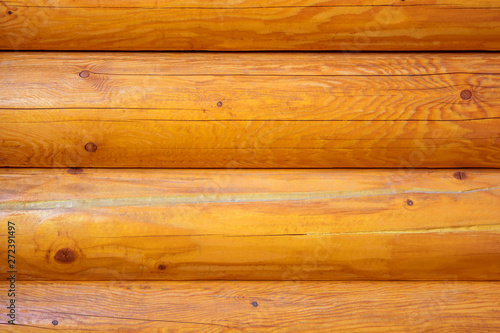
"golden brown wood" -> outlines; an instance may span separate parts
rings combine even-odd
[[[399,50],[500,50],[500,8],[496,0],[467,1],[463,0],[419,0],[415,1],[387,0],[291,0],[219,0],[215,1],[197,0],[138,0],[130,1],[104,0],[47,0],[43,1],[21,0],[3,0],[0,9],[0,49],[7,50],[207,50],[231,51],[252,50]]]
[[[51,53],[7,53],[0,55],[0,72],[3,82],[0,92],[0,166],[31,167],[67,167],[270,168],[390,167],[500,167],[500,56],[495,54],[251,54]]]
[[[1,226],[10,221],[16,223],[18,280],[195,280],[203,279],[274,280],[413,280],[425,279],[500,280],[500,172],[492,170],[416,170],[410,171],[370,170],[146,170],[86,169],[0,169],[0,216]],[[6,236],[0,239],[1,258],[6,258]],[[0,260],[1,272],[6,272],[7,260]]]
[[[473,333],[496,332],[500,330],[500,318],[497,311],[500,306],[500,283],[494,282],[272,282],[121,282],[19,282],[17,325],[0,325],[2,332],[77,332],[81,331],[112,332],[291,332],[413,332]],[[0,290],[5,295],[5,285]],[[51,323],[57,319],[57,327]]]

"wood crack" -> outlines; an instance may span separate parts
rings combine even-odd
[[[84,314],[78,313],[72,313],[55,311],[51,311],[49,315],[58,314],[67,315],[81,317],[87,317],[104,318],[113,319],[138,321],[151,322],[177,323],[182,324],[188,324],[208,326],[213,326],[230,328],[234,326],[230,326],[221,324],[209,323],[198,322],[188,321],[166,320],[159,319],[137,318],[131,318],[115,316],[101,315]],[[46,313],[45,312],[33,310],[34,311],[42,313]]]
[[[401,8],[408,7],[435,7],[444,9],[459,10],[475,10],[496,9],[500,9],[500,7],[488,6],[483,7],[471,6],[458,6],[455,4],[385,4],[379,5],[375,4],[367,5],[360,4],[352,5],[318,5],[292,6],[236,6],[230,7],[214,6],[210,7],[202,6],[184,6],[180,7],[170,6],[161,7],[155,6],[144,7],[136,6],[66,6],[25,5],[22,5],[13,3],[4,3],[6,7],[12,6],[24,8],[58,9],[101,9],[144,10],[216,10],[240,10],[263,9],[292,9],[296,8],[300,9],[315,8],[328,8],[332,9],[337,8],[361,8],[366,7],[370,8],[385,7]]]

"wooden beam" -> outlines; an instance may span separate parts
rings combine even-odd
[[[450,279],[473,280],[500,280],[500,172],[492,170],[413,170],[409,171],[369,170],[252,170],[147,170],[89,169],[0,169],[0,219],[3,226],[9,221],[15,224],[18,280],[234,280],[431,280]],[[7,258],[7,236],[0,239],[0,257]],[[1,260],[1,271],[6,272],[7,260]]]
[[[63,331],[130,332],[150,332],[166,330],[178,332],[212,331],[217,332],[243,331],[262,332],[278,331],[289,332],[417,332],[428,331],[451,332],[496,332],[500,330],[500,318],[497,311],[500,306],[500,283],[494,282],[272,282],[119,282],[18,282],[16,325],[1,324],[3,332],[55,332]],[[6,284],[2,283],[0,291],[6,296]]]
[[[386,167],[395,168],[500,167],[500,55],[486,53],[464,54],[266,54],[230,54],[73,53],[0,53],[0,73],[3,83],[0,92],[0,166],[19,167],[132,167],[187,168],[355,168]]]
[[[7,50],[197,50],[231,51],[254,50],[295,50],[386,51],[500,50],[500,8],[495,0],[466,1],[462,0],[420,0],[414,1],[388,0],[291,0],[219,0],[215,1],[197,0],[141,0],[129,1],[103,0],[99,1],[75,0],[7,0],[1,2],[0,39],[0,49]]]

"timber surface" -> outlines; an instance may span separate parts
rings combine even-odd
[[[164,54],[144,53],[2,53],[0,57],[1,88],[0,93],[0,166],[22,167],[239,168],[413,168],[418,167],[435,168],[472,167],[495,168],[500,166],[500,55],[485,53],[463,54],[378,54],[256,53],[252,54],[216,53],[195,54],[185,53]]]
[[[388,170],[149,170],[90,169],[0,169],[0,220],[4,226],[10,221],[16,224],[17,280],[367,280],[500,280],[500,172],[495,170],[392,171]],[[0,239],[1,258],[7,258],[7,236]],[[1,271],[6,272],[7,260],[1,260]]]
[[[198,0],[138,0],[130,1],[104,0],[47,0],[43,1],[21,0],[5,0],[0,6],[0,50],[149,50],[153,51],[178,50],[244,51],[259,50],[284,50],[393,51],[500,50],[500,7],[497,0],[466,1],[462,0],[417,0],[413,1],[389,0],[272,0],[218,0],[214,1]]]
[[[19,282],[17,325],[0,325],[3,332],[180,332],[389,332],[401,332],[480,333],[500,331],[500,283],[495,282],[270,282],[120,282]],[[0,292],[7,294],[3,283]],[[57,319],[57,327],[51,323]]]

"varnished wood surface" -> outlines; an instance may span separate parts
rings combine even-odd
[[[500,50],[500,7],[496,0],[467,1],[461,0],[419,0],[415,1],[387,0],[291,0],[219,0],[215,1],[193,0],[173,1],[141,0],[127,1],[105,0],[47,0],[43,1],[21,0],[5,0],[0,7],[0,46],[3,50],[201,50],[228,51],[257,50],[330,50],[351,51],[366,50],[370,51],[473,50]]]
[[[485,53],[463,54],[388,54],[246,53],[163,54],[145,53],[21,53],[0,53],[0,73],[2,80],[0,95],[0,166],[21,167],[255,168],[336,168],[495,167],[500,166],[500,55]]]
[[[358,170],[148,170],[86,169],[0,169],[0,219],[3,226],[9,221],[16,224],[18,280],[295,280],[498,280],[500,276],[500,172],[495,170]],[[0,239],[1,258],[7,258],[6,235]],[[3,279],[7,261],[2,259],[0,265]]]
[[[0,325],[2,332],[152,332],[367,332],[410,332],[475,333],[496,332],[500,331],[500,318],[498,311],[500,304],[500,286],[497,282],[229,282],[20,282],[17,299],[18,311],[18,325]],[[3,283],[0,288],[2,295],[7,294]]]

